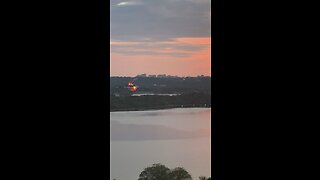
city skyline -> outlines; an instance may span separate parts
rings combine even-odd
[[[110,75],[110,77],[159,77],[157,78],[162,77],[172,78],[175,77],[181,78],[186,77],[210,77],[211,79],[211,75],[206,75],[200,74],[202,75],[185,76],[174,75],[168,74],[153,74],[139,73],[141,74],[137,74],[132,76],[121,75],[121,76],[114,75]]]

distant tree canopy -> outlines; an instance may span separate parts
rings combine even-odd
[[[192,180],[191,176],[185,169],[181,167],[178,167],[169,172],[168,177],[169,175],[170,180]]]
[[[192,178],[190,174],[183,168],[181,167],[177,167],[171,170],[165,166],[161,164],[154,164],[150,167],[145,168],[140,174],[138,180],[192,180]],[[209,179],[205,177],[204,176],[205,179],[203,180],[211,180],[209,177]]]
[[[211,78],[195,78],[135,78],[134,83],[139,87],[136,92],[132,92],[126,87],[128,82],[133,80],[129,78],[112,77],[110,84],[110,111],[142,110],[151,109],[163,109],[167,108],[190,107],[211,107]],[[167,94],[180,94],[176,96],[142,96],[138,97],[130,96],[133,94],[142,94],[140,93]]]
[[[138,180],[170,180],[168,175],[170,171],[170,169],[163,165],[159,164],[154,164],[150,167],[145,168],[140,174]]]
[[[110,77],[110,95],[117,93],[123,96],[130,96],[130,91],[126,88],[128,82],[132,82],[139,87],[137,92],[146,93],[146,92],[159,93],[180,93],[187,94],[195,92],[211,93],[211,77],[201,77],[179,78],[145,78],[141,77],[137,78],[123,77]]]

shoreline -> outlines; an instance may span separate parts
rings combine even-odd
[[[182,106],[184,107],[178,106],[174,106],[176,107],[158,107],[142,108],[130,108],[118,109],[110,110],[110,112],[117,112],[132,111],[147,111],[162,110],[168,109],[183,108],[211,108],[211,106]]]

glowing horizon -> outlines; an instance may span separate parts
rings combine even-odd
[[[111,76],[135,76],[139,74],[145,74],[152,75],[165,74],[175,76],[197,76],[202,75],[207,76],[211,76],[211,19],[210,0],[204,0],[200,1],[192,0],[188,1],[176,0],[150,1],[146,0],[137,0],[127,1],[115,0],[111,2],[111,13],[110,68]]]

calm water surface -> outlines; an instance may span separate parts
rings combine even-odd
[[[193,179],[198,179],[199,176],[204,176],[211,177],[211,155],[210,143],[211,123],[211,108],[180,108],[176,109],[150,111],[110,112],[111,122],[111,175],[110,179],[125,180],[133,180],[138,179],[139,174],[147,167],[155,163],[165,164],[168,168],[183,167],[192,175]]]

